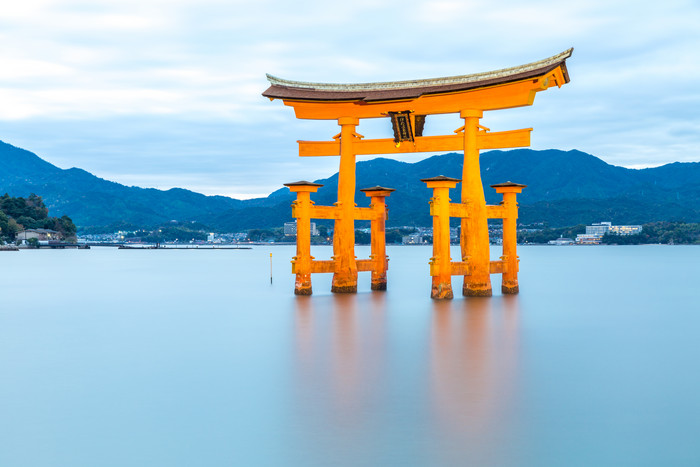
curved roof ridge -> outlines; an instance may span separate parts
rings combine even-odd
[[[506,78],[510,76],[560,63],[571,56],[574,48],[570,48],[558,54],[542,60],[518,66],[491,71],[465,75],[437,78],[402,81],[348,84],[330,83],[318,83],[287,80],[266,73],[268,81],[273,85],[291,88],[310,89],[321,91],[364,91],[388,89],[405,89],[471,83],[491,79]]]

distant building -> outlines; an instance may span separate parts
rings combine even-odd
[[[575,243],[574,239],[568,238],[564,238],[563,236],[552,241],[551,239],[548,243],[548,244],[553,245],[571,245]]]
[[[421,233],[415,233],[407,236],[403,236],[402,239],[402,244],[407,245],[413,245],[422,244],[423,240],[423,237]]]
[[[586,235],[598,235],[602,237],[605,234],[610,230],[612,225],[611,222],[601,222],[599,223],[595,223],[589,226],[586,226]]]
[[[50,229],[27,229],[17,233],[16,238],[17,239],[25,242],[30,239],[35,238],[40,241],[45,241],[58,240],[62,239],[61,233]]]
[[[284,224],[284,235],[287,236],[296,236],[297,228],[296,221],[292,222],[288,222]]]
[[[638,234],[642,232],[643,227],[640,225],[621,225],[619,226],[611,226],[610,233],[621,235],[629,235]]]
[[[620,235],[628,235],[637,234],[642,232],[642,225],[622,225],[616,226],[609,222],[601,222],[599,223],[595,223],[589,226],[586,226],[586,233],[577,235],[576,242],[578,244],[600,244],[603,236],[609,233]]]
[[[296,236],[297,232],[297,226],[296,221],[292,222],[288,222],[284,224],[284,236]],[[310,221],[310,226],[311,236],[317,236],[319,235],[316,223]]]
[[[601,243],[602,235],[594,234],[578,234],[576,238],[576,243],[581,244],[596,245]]]
[[[207,237],[207,242],[212,243],[214,242],[215,238],[215,234],[213,233],[209,233]]]

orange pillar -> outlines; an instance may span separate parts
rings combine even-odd
[[[490,186],[503,196],[502,204],[505,209],[503,221],[503,255],[501,259],[504,263],[504,271],[502,275],[502,294],[515,294],[519,293],[518,277],[519,261],[517,255],[517,228],[518,206],[516,200],[516,196],[527,186],[510,182]]]
[[[355,175],[355,155],[352,147],[355,136],[355,128],[360,119],[353,117],[341,117],[337,120],[341,127],[340,140],[340,161],[338,185],[338,199],[337,203],[340,217],[335,220],[334,235],[334,254],[333,258],[336,263],[336,268],[333,277],[331,291],[335,293],[355,293],[357,289],[357,266],[354,251],[355,236],[354,231],[354,212],[355,204],[354,200],[356,184]]]
[[[460,116],[465,120],[464,133],[464,156],[462,186],[462,203],[468,204],[470,216],[461,220],[461,244],[462,260],[469,263],[469,274],[464,277],[463,296],[492,296],[492,291],[490,277],[490,264],[488,227],[485,198],[480,174],[479,151],[477,144],[477,135],[479,120],[483,115],[483,110],[461,110]]]
[[[361,189],[371,200],[370,208],[377,214],[371,219],[371,253],[370,258],[373,262],[373,266],[371,274],[371,290],[386,290],[387,286],[387,279],[386,274],[388,267],[388,259],[386,254],[385,225],[387,217],[387,212],[385,198],[395,191],[394,189],[377,186],[371,188]]]
[[[297,193],[297,198],[292,204],[292,214],[296,219],[297,226],[296,243],[297,247],[296,254],[292,261],[292,271],[296,276],[294,293],[297,295],[312,295],[311,272],[311,265],[313,258],[310,253],[310,240],[311,236],[310,229],[311,210],[312,202],[310,199],[310,193],[315,192],[323,185],[304,181],[291,183],[285,184],[292,192]]]
[[[451,280],[450,231],[450,206],[449,189],[454,188],[460,180],[443,176],[420,180],[427,184],[428,188],[433,189],[433,196],[430,203],[433,220],[433,256],[430,261],[430,273],[432,277],[431,298],[436,299],[453,299],[453,294]]]

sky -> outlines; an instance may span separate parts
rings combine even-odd
[[[260,95],[268,86],[265,73],[293,80],[342,83],[404,80],[458,75],[494,70],[541,60],[574,46],[574,54],[567,62],[571,83],[539,93],[533,106],[485,113],[482,124],[496,131],[533,127],[532,149],[577,149],[594,155],[611,164],[634,168],[652,167],[676,161],[700,161],[700,1],[690,0],[641,1],[637,0],[503,1],[444,1],[380,0],[347,2],[260,0],[134,0],[102,1],[0,0],[0,140],[31,151],[61,168],[80,167],[102,178],[129,185],[167,189],[177,186],[203,193],[245,198],[265,196],[289,181],[322,179],[338,171],[338,157],[299,158],[296,140],[328,140],[339,131],[336,121],[297,120],[292,109]],[[450,134],[462,124],[457,114],[428,117],[424,135]],[[363,120],[357,130],[368,138],[392,137],[388,119]],[[423,153],[395,157],[413,163],[433,154]]]

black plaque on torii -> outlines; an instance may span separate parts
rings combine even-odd
[[[422,136],[425,120],[425,115],[417,115],[413,117],[414,122],[412,122],[411,115],[412,111],[402,111],[398,112],[387,112],[392,122],[392,127],[394,135],[394,142],[398,145],[404,141],[408,141],[415,142],[413,138]],[[415,130],[413,125],[415,122]]]

